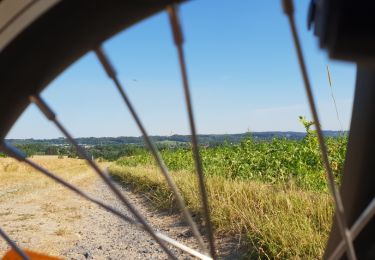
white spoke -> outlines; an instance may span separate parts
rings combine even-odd
[[[141,229],[146,231],[145,226],[129,217],[124,214],[118,210],[109,205],[102,202],[92,197],[86,193],[75,186],[67,182],[58,176],[49,171],[41,166],[30,160],[21,152],[14,147],[10,146],[3,142],[0,146],[1,150],[7,154],[7,155],[27,164],[44,175],[60,184],[66,188],[72,191],[81,197],[89,201],[110,212],[126,222],[127,222]],[[155,236],[159,239],[180,249],[185,252],[197,257],[200,259],[211,259],[211,258],[202,254],[195,250],[190,248],[183,244],[169,237],[164,234],[157,231],[154,231]],[[171,258],[176,259],[176,257],[174,256]]]
[[[183,35],[179,20],[178,14],[174,5],[170,5],[167,9],[170,18],[170,22],[174,39],[175,44],[177,49],[180,67],[182,78],[186,104],[191,132],[192,149],[195,162],[196,171],[198,175],[199,186],[200,190],[201,198],[203,209],[203,213],[207,226],[208,240],[209,238],[211,256],[215,259],[216,254],[215,250],[215,246],[212,223],[210,216],[210,212],[204,174],[203,169],[201,158],[200,156],[195,123],[191,99],[189,83],[187,75],[186,63],[184,58],[183,43],[184,42]]]
[[[58,120],[55,114],[48,106],[40,96],[31,96],[30,98],[32,102],[34,102],[41,111],[49,120],[53,122],[56,126],[63,134],[76,149],[79,155],[85,159],[88,163],[101,178],[112,191],[121,202],[127,207],[136,218],[144,227],[147,232],[157,241],[164,250],[170,257],[175,258],[173,254],[157,236],[151,227],[144,218],[125,196],[118,190],[114,184],[109,178],[91,158],[81,146],[79,146],[75,139],[71,135],[65,128]]]
[[[183,213],[185,219],[190,226],[194,235],[197,240],[201,250],[206,251],[204,243],[201,235],[199,232],[196,224],[192,218],[190,213],[186,205],[178,188],[170,174],[160,154],[150,138],[140,119],[117,77],[116,73],[109,60],[101,48],[102,47],[98,47],[94,50],[97,56],[108,76],[114,83],[122,98],[141,132],[147,147],[150,151],[158,165],[174,195],[178,205],[180,209]]]

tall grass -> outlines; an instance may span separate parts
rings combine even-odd
[[[228,178],[217,175],[209,175],[207,179],[207,186],[212,213],[212,220],[216,230],[216,235],[223,234],[227,235],[242,234],[245,238],[247,248],[246,257],[257,258],[273,258],[282,259],[291,258],[312,259],[321,257],[324,249],[331,223],[332,215],[332,204],[329,195],[324,192],[303,191],[292,184],[288,185],[266,184],[262,182]],[[154,166],[127,166],[111,165],[110,172],[115,178],[126,185],[130,185],[137,191],[146,193],[155,206],[161,208],[174,208],[175,204],[172,194],[162,176]],[[189,171],[174,171],[172,174],[186,201],[189,208],[196,214],[200,214],[199,193],[197,189],[196,176]]]
[[[201,149],[202,160],[207,179],[207,186],[212,213],[212,218],[217,234],[244,234],[247,240],[247,257],[276,259],[295,258],[306,259],[321,258],[330,229],[333,212],[332,202],[327,189],[325,174],[315,130],[310,129],[312,122],[300,116],[300,121],[305,125],[307,136],[302,140],[274,139],[270,141],[260,141],[249,138],[236,145],[225,144],[220,146]],[[120,158],[110,169],[112,175],[121,182],[132,185],[137,190],[148,194],[149,199],[159,208],[174,208],[173,197],[150,155],[145,151],[133,156]],[[170,169],[190,209],[197,214],[201,213],[193,160],[190,149],[186,148],[165,149],[161,152],[167,166]],[[340,182],[340,175],[345,157],[347,142],[346,135],[335,138],[326,138],[330,162],[337,182]]]

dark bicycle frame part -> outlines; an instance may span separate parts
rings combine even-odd
[[[348,144],[348,150],[344,167],[342,183],[340,190],[344,205],[346,222],[350,228],[375,196],[375,178],[373,162],[375,158],[375,143],[374,139],[375,127],[374,121],[375,117],[375,1],[328,0],[322,1],[317,0],[311,2],[308,25],[314,24],[314,32],[319,39],[320,47],[326,49],[331,58],[355,62],[357,66],[357,71],[353,111]],[[375,259],[375,219],[373,218],[365,227],[354,241],[355,250],[358,259]],[[342,239],[336,221],[334,222],[324,257],[326,259],[330,256]],[[347,258],[343,254],[342,259]]]
[[[344,60],[352,62],[370,63],[374,64],[375,52],[375,2],[366,0],[311,0],[310,12],[308,18],[308,22],[309,26],[314,25],[314,33],[318,38],[320,47],[327,50],[330,58]]]

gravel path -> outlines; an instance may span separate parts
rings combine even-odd
[[[166,255],[154,240],[147,233],[128,224],[107,212],[84,200],[37,172],[9,158],[0,158],[0,181],[1,185],[0,198],[0,225],[20,247],[68,259],[167,259]],[[61,177],[76,185],[99,199],[128,214],[127,210],[115,199],[107,188],[88,167],[83,160],[65,158],[61,159],[51,156],[33,157],[33,160],[56,173]],[[133,203],[155,229],[197,250],[197,245],[188,228],[181,220],[180,215],[154,210],[146,198],[139,194],[135,194],[126,188],[118,186],[121,190]],[[234,259],[239,257],[234,253],[238,241],[219,239],[219,243],[222,258]],[[183,254],[180,250],[173,248],[172,250],[179,259],[192,259],[189,255]],[[0,238],[0,257],[9,249],[8,245]]]
[[[167,259],[166,255],[160,247],[147,233],[136,228],[120,220],[116,217],[101,209],[94,206],[86,212],[81,220],[79,233],[81,237],[73,246],[62,253],[62,255],[70,259]],[[150,223],[160,231],[180,240],[182,242],[196,248],[193,238],[185,225],[179,221],[178,216],[159,212],[153,212],[147,204],[146,200],[140,195],[134,194],[122,187],[118,186],[123,192],[127,196],[132,200],[140,211],[146,216]],[[118,209],[122,209],[125,214],[129,212],[123,209],[122,205],[115,199],[102,182],[98,181],[92,190],[94,194],[104,201],[109,203]],[[188,255],[182,254],[180,250],[171,249],[179,258],[186,259],[191,259]]]

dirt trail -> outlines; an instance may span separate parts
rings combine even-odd
[[[31,169],[10,159],[0,159],[0,226],[22,247],[69,259],[166,259],[166,255],[155,242],[145,232],[141,231],[122,221],[92,204],[81,199],[71,192],[63,188]],[[62,177],[79,186],[104,201],[123,211],[128,213],[111,194],[100,180],[88,168],[82,160],[51,157],[34,157],[33,160],[56,172]],[[197,249],[197,247],[186,226],[181,222],[177,216],[151,210],[146,200],[142,197],[122,188],[122,192],[135,202],[137,207],[155,228]],[[4,241],[0,239],[0,255],[4,254],[8,247]],[[172,250],[182,259],[190,258],[178,250]]]

